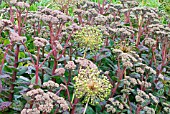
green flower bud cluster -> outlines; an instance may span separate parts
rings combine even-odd
[[[78,75],[79,76],[74,77],[75,83],[75,94],[77,98],[84,98],[83,102],[87,102],[89,99],[89,103],[93,105],[97,104],[101,101],[102,101],[110,94],[112,85],[110,83],[106,76],[102,75],[100,75],[100,71],[99,71],[96,69],[92,69],[88,67],[85,69],[80,69],[80,71]]]
[[[103,36],[100,30],[95,26],[95,27],[90,26],[86,26],[81,29],[77,31],[76,32],[74,35],[74,42],[75,40],[78,44],[79,43],[80,48],[86,49],[88,48],[92,51],[100,49],[100,45],[101,46],[103,42],[102,37]]]

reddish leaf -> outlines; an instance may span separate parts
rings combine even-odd
[[[10,75],[6,74],[2,74],[1,76],[0,74],[0,79],[3,78],[11,78]]]
[[[13,102],[3,102],[1,103],[0,104],[0,111],[2,111],[9,107],[12,103]]]

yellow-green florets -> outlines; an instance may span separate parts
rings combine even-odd
[[[99,71],[96,69],[91,69],[88,67],[85,69],[80,69],[80,71],[78,75],[79,76],[74,77],[75,83],[75,93],[76,97],[80,98],[84,98],[83,102],[87,102],[89,99],[89,103],[93,105],[94,105],[100,102],[101,101],[102,101],[110,94],[112,85],[110,83],[106,76],[102,75],[100,75],[100,71]]]
[[[92,51],[100,49],[100,47],[102,44],[103,43],[102,38],[102,34],[100,30],[96,27],[89,26],[85,26],[87,27],[84,27],[76,32],[74,36],[76,42],[79,43],[80,48],[86,49],[88,48]]]

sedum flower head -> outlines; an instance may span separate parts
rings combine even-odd
[[[145,38],[144,40],[144,44],[150,47],[152,47],[152,46],[156,45],[156,40],[155,40],[151,38]]]
[[[158,98],[153,95],[154,94],[149,93],[149,95],[153,101],[157,104],[159,103],[159,102]]]
[[[78,98],[82,98],[83,96],[84,100],[83,102],[87,102],[89,100],[92,105],[99,103],[101,101],[102,101],[110,94],[111,90],[111,85],[109,81],[106,76],[102,75],[100,75],[100,71],[99,71],[96,69],[92,69],[88,67],[85,69],[80,69],[80,71],[78,75],[79,76],[74,77],[75,83],[75,94]]]
[[[74,61],[79,64],[81,67],[86,68],[88,67],[92,69],[98,69],[96,65],[91,61],[87,59],[79,57],[77,60]]]
[[[15,32],[11,32],[10,34],[10,38],[12,42],[21,42],[26,40],[26,37],[20,36]]]
[[[34,43],[35,46],[39,47],[43,47],[49,42],[47,40],[43,38],[36,37],[33,39],[35,39],[33,43]]]
[[[90,48],[90,50],[98,50],[102,44],[103,40],[102,42],[102,34],[100,30],[96,27],[89,26],[85,26],[87,27],[84,27],[76,32],[74,36],[76,42],[79,43],[80,47],[80,48],[84,48],[85,49]]]
[[[116,113],[117,110],[123,110],[124,109],[124,105],[119,101],[113,98],[109,98],[108,101],[109,101],[105,106],[107,110],[107,112],[109,112],[113,114]]]
[[[165,113],[169,114],[170,112],[170,108],[168,107],[164,107],[163,109]]]
[[[40,110],[39,110],[36,108],[32,109],[23,109],[21,112],[21,114],[40,114]]]
[[[136,79],[129,76],[126,76],[124,80],[129,80],[127,81],[131,84],[129,85],[135,86],[137,84],[137,80]]]
[[[57,95],[49,91],[45,91],[40,88],[36,89],[33,89],[27,92],[26,95],[28,97],[29,97],[28,103],[29,102],[35,101],[33,103],[33,107],[38,107],[33,109],[32,108],[30,109],[23,109],[21,112],[21,114],[40,114],[40,111],[46,113],[50,113],[54,107],[55,105],[53,104],[58,104],[56,105],[60,107],[58,108],[60,108],[64,111],[68,110],[69,108],[69,107],[66,100],[62,97],[60,97]],[[53,87],[56,86],[54,87],[58,86],[56,87],[60,86],[58,84],[51,81],[50,81],[43,83],[43,86],[49,86]]]
[[[61,76],[63,76],[65,72],[65,69],[63,68],[59,68],[55,70],[56,75]]]
[[[59,84],[54,82],[50,80],[48,82],[44,82],[43,85],[43,87],[55,88],[56,86],[56,88],[59,87]]]
[[[145,106],[143,110],[144,110],[146,114],[155,114],[155,110],[154,109],[147,106]]]
[[[68,61],[66,65],[65,64],[65,68],[70,70],[74,70],[76,67],[75,63],[72,61]]]
[[[149,95],[143,91],[138,89],[137,91],[137,95],[135,97],[136,101],[139,102],[140,102],[144,103],[145,101],[150,99]]]
[[[114,49],[112,49],[112,52],[116,54],[118,58],[122,60],[123,66],[127,68],[132,68],[136,62],[141,61],[141,59],[138,54],[134,51],[133,50],[134,46],[133,42],[132,44],[130,44],[126,41],[121,41],[123,42],[119,42],[119,45],[118,43]]]

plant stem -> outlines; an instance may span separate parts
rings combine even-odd
[[[60,55],[57,59],[58,60],[63,56],[66,50],[66,48],[70,39],[71,39],[71,34],[72,36],[73,32],[68,36],[68,40],[67,38],[66,42],[64,46],[64,49],[63,49],[61,54]]]
[[[155,113],[158,105],[158,103],[157,102],[155,109]]]
[[[22,46],[23,45],[25,49],[28,53],[34,66],[36,65],[30,52],[24,42],[22,42]]]
[[[40,51],[40,47],[38,47],[37,57],[36,68],[36,77],[35,84],[37,85],[38,84],[38,80],[39,76],[38,75],[39,67],[39,63]]]
[[[61,88],[54,94],[58,95],[59,94],[61,90],[64,90]]]
[[[41,64],[38,66],[40,67],[44,66],[43,65],[47,60],[50,56],[56,49],[53,49],[52,51],[48,53],[48,54]]]
[[[17,71],[13,71],[12,79],[12,83],[10,87],[11,92],[9,96],[9,101],[12,101],[14,92],[13,93],[14,89],[14,85],[15,87],[14,83],[16,80]],[[15,54],[14,68],[17,68],[18,66],[18,62],[19,48],[20,47],[17,43]]]
[[[68,80],[67,84],[69,84],[71,80],[72,71],[70,69],[69,72]],[[73,51],[72,53],[72,47],[70,45],[69,57],[70,55],[70,61],[72,61],[72,55]]]
[[[119,78],[119,80],[122,80],[124,73],[126,70],[126,68],[122,69],[124,70],[119,69],[117,74]],[[120,82],[118,82],[116,86],[112,89],[112,92],[110,98],[113,97],[116,92],[116,91],[120,84]]]
[[[75,95],[75,94],[73,92],[72,101],[71,99],[71,103],[72,105]]]
[[[79,99],[77,98],[74,99],[74,104],[72,105],[72,109],[71,114],[75,114],[75,109],[77,102],[78,104]]]
[[[45,71],[46,70],[42,69],[42,72],[41,81],[43,85]],[[44,58],[44,53],[45,49],[44,51],[45,48],[43,46],[42,51],[42,58]]]
[[[68,101],[70,102],[70,95],[67,82],[66,79],[64,82],[67,88],[66,89],[66,93],[68,97]]]
[[[55,73],[56,68],[57,70],[58,63],[55,57],[54,59],[54,63],[52,73],[53,76]],[[53,78],[52,79],[55,83],[55,78]]]
[[[18,27],[18,35],[21,36],[21,29],[22,31],[21,24],[22,21],[21,12],[17,10],[18,13],[17,14]]]
[[[69,69],[69,74],[68,78],[67,85],[70,84],[71,80],[72,71],[70,70]]]
[[[2,69],[5,62],[5,59],[8,52],[8,50],[10,47],[10,45],[8,45],[5,51],[4,56],[1,63],[0,70],[0,74],[2,74]]]
[[[83,114],[85,114],[87,109],[90,98],[89,97],[85,107]]]
[[[142,22],[143,20],[141,15],[140,15],[138,23],[138,30],[136,42],[136,43],[137,48],[140,42],[140,38],[142,31]]]
[[[10,4],[10,21],[14,24],[14,18],[12,6]],[[15,26],[14,25],[14,30],[15,30]]]
[[[86,58],[87,47],[86,49],[85,47],[83,58]]]

